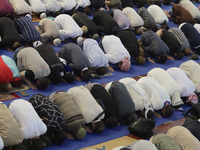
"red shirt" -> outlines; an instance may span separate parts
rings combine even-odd
[[[0,58],[0,84],[5,83],[12,82],[13,80],[13,74],[9,67],[5,64],[1,56]]]

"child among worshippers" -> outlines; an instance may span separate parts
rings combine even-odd
[[[57,0],[59,4],[60,4],[62,9],[61,10],[62,13],[69,13],[70,14],[78,8],[78,2],[77,4],[76,0]]]
[[[119,38],[117,36],[111,35],[107,35],[105,36],[104,36],[101,42],[102,42],[102,45],[100,45],[105,53],[105,54],[108,58],[110,63],[114,64],[118,64],[117,65],[121,71],[125,72],[129,71],[131,64],[130,59],[130,55],[126,48],[124,46],[121,42]]]
[[[38,89],[36,88],[43,90],[47,88],[49,84],[49,80],[47,79],[47,75],[48,77],[50,73],[50,69],[48,65],[40,55],[37,51],[37,50],[31,47],[21,47],[17,49],[13,55],[13,58],[19,70],[21,78],[33,89]],[[36,81],[36,85],[35,85],[31,82]]]
[[[134,142],[127,146],[119,146],[111,150],[148,150],[146,149],[151,150],[157,150],[156,146],[150,142],[146,140],[141,139],[139,140],[135,140]]]
[[[155,69],[151,69],[147,74],[147,76],[152,77],[154,77],[167,92],[171,99],[171,105],[176,108],[180,107],[183,103],[182,99],[180,97],[180,93],[182,90],[182,88],[180,86],[164,69],[160,68],[153,68]]]
[[[11,83],[13,87],[20,87],[22,84],[22,80],[19,73],[19,70],[14,60],[11,58],[5,55],[1,55],[1,57],[6,65],[9,67],[13,74],[13,81]]]
[[[88,15],[92,13],[91,9],[89,8],[90,4],[90,0],[76,0],[77,4],[78,4],[78,8],[81,9],[83,9],[83,12]]]
[[[6,0],[1,0],[0,7],[1,8],[0,13],[0,17],[8,16],[12,16],[14,13],[14,9],[12,5]]]
[[[143,65],[146,61],[145,54],[143,49],[141,45],[141,43],[136,37],[133,32],[129,31],[125,31],[127,30],[123,31],[120,31],[116,36],[120,38],[121,41],[124,46],[128,51],[132,59],[133,57],[135,61],[137,65]]]
[[[23,16],[16,18],[15,22],[15,26],[18,32],[22,38],[23,39],[23,43],[26,45],[32,46],[32,43],[38,40],[41,40],[41,38],[40,34],[34,26],[34,24],[33,24],[31,15],[27,14],[29,15]]]
[[[61,80],[62,79],[61,76],[61,72],[63,72],[64,68],[64,67],[62,63],[57,55],[55,51],[51,46],[52,45],[46,44],[41,43],[43,42],[35,41],[37,42],[33,44],[35,49],[37,50],[40,55],[49,66],[50,70],[50,75],[48,76],[51,82],[51,83],[56,84],[58,84]]]
[[[27,2],[31,7],[33,13],[38,14],[41,19],[45,18],[46,16],[46,8],[44,2],[43,4],[41,0],[27,0]]]
[[[171,149],[176,150],[181,150],[180,145],[179,147],[178,143],[175,142],[175,139],[166,134],[162,133],[158,133],[160,134],[156,134],[151,137],[149,141],[153,143],[155,146],[156,144],[157,149],[162,150],[173,150]]]
[[[122,83],[126,86],[126,87],[135,105],[135,111],[140,111],[142,114],[144,111],[144,117],[147,118],[154,118],[154,111],[149,100],[149,98],[147,94],[136,80],[132,78],[126,77],[127,78],[123,78],[118,81]]]
[[[86,135],[86,131],[84,128],[84,118],[79,108],[74,100],[72,95],[71,95],[67,92],[62,91],[58,91],[53,93],[49,96],[49,99],[56,104],[62,113],[66,122],[66,126],[63,130],[65,131],[65,136],[66,134],[67,138],[72,139],[77,138],[75,139],[82,140]]]
[[[120,0],[105,0],[105,5],[107,9],[108,12],[111,8],[111,10],[114,9],[121,9],[122,8],[122,4]]]
[[[54,18],[55,17],[61,13],[61,7],[62,9],[61,5],[58,0],[42,0],[42,1],[44,4],[46,8],[46,12],[49,13],[53,14]]]
[[[167,55],[169,52],[169,48],[160,38],[156,33],[150,30],[143,32],[142,36],[141,36],[140,40],[142,43],[143,44],[145,53],[147,60],[151,62],[151,63],[155,63],[156,60],[156,62],[160,63],[164,63],[166,62],[168,58],[172,60],[174,60],[173,58]],[[153,58],[152,60],[150,57],[154,57]],[[154,61],[153,59],[155,59],[155,61]]]
[[[6,147],[17,145],[20,145],[22,142],[24,138],[23,133],[21,129],[19,124],[13,116],[11,112],[9,110],[7,106],[1,102],[0,105],[0,109],[1,117],[0,121],[1,125],[0,127],[1,133],[0,131],[0,136],[3,142],[3,145]]]
[[[84,118],[84,123],[88,125],[92,132],[96,133],[100,133],[104,131],[105,127],[105,125],[102,120],[105,116],[105,113],[103,109],[98,103],[87,88],[81,85],[82,86],[78,86],[70,88],[67,92],[71,95],[74,101],[80,110]]]
[[[82,36],[83,32],[81,29],[71,16],[66,14],[62,14],[58,15],[54,20],[54,24],[55,23],[59,31],[59,35],[62,41],[66,41],[65,40],[70,38],[74,39],[80,36]]]
[[[121,30],[125,30],[129,28],[131,25],[131,23],[126,15],[119,9],[112,9],[112,11],[110,11],[111,15],[113,18],[118,24]]]
[[[58,55],[59,57],[64,59],[69,65],[73,71],[80,79],[77,80],[87,81],[86,82],[90,80],[91,76],[91,75],[88,70],[88,68],[90,68],[89,64],[89,60],[88,59],[80,47],[76,44],[72,43],[68,43],[63,46],[58,53]]]
[[[169,31],[165,29],[161,29],[156,32],[156,33],[165,43],[169,48],[170,52],[168,53],[171,54],[174,58],[179,60],[183,58],[184,55],[182,51],[181,50],[181,45],[177,39],[172,35],[171,35]]]
[[[171,128],[167,131],[167,135],[173,138],[174,138],[175,142],[179,145],[182,150],[196,150],[200,149],[200,143],[198,139],[193,135],[192,134],[188,129],[182,126],[176,126]]]
[[[146,92],[150,99],[149,98],[152,108],[155,110],[161,110],[162,117],[163,116],[169,118],[173,113],[173,108],[169,105],[171,105],[171,101],[169,96],[167,92],[155,78],[147,76],[148,77],[143,77],[138,80],[138,82],[140,85],[144,90]]]
[[[188,40],[191,46],[193,46],[199,55],[200,51],[199,49],[200,43],[200,34],[194,27],[191,23],[183,23],[179,25],[179,28],[184,34]]]
[[[103,120],[103,121],[108,128],[115,128],[118,124],[118,120],[116,116],[117,112],[117,106],[112,97],[106,90],[103,86],[97,83],[90,83],[85,85],[85,87],[90,91],[92,95],[100,105],[103,109],[105,112],[105,116]]]
[[[28,145],[30,149],[41,149],[45,147],[45,143],[41,140],[39,136],[47,132],[47,127],[42,121],[34,109],[31,103],[23,99],[16,99],[10,103],[8,107],[13,116],[17,121],[19,124],[21,131],[22,129],[23,135],[25,140],[28,140]],[[33,141],[37,141],[37,144],[33,144],[36,143]]]
[[[117,81],[110,81],[105,87],[105,88],[107,91],[112,97],[114,101],[114,102],[117,106],[117,113],[116,115],[120,122],[127,125],[131,124],[134,120],[135,122],[137,118],[137,116],[135,112],[135,105],[125,85],[124,84]]]
[[[46,43],[48,42],[52,42],[53,40],[53,44],[56,46],[59,46],[61,44],[61,40],[59,38],[59,32],[57,27],[54,22],[50,19],[49,18],[45,18],[41,20],[40,19],[39,26],[37,28],[41,36],[42,42]]]
[[[112,17],[109,13],[103,10],[99,10],[95,12],[93,16],[93,20],[96,25],[97,25],[99,33],[99,35],[103,35],[100,33],[103,32],[105,34],[109,34],[109,35],[111,34],[116,35],[119,31],[120,29],[118,24],[117,23]]]
[[[185,22],[190,22],[190,23],[194,22],[194,19],[189,11],[182,6],[178,4],[173,4],[172,9],[168,12],[164,10],[163,10],[164,12],[170,20],[177,24],[179,24]]]
[[[61,72],[62,80],[64,83],[71,83],[75,81],[75,76],[70,66],[69,65],[66,61],[67,60],[63,60],[65,59],[59,57],[60,61],[61,61],[63,66],[64,66],[63,72]]]
[[[122,6],[122,8],[129,7],[133,7],[133,0],[121,0]]]
[[[181,45],[181,51],[185,54],[183,55],[187,56],[193,53],[193,52],[190,48],[190,44],[188,40],[184,34],[180,29],[176,27],[173,27],[168,30],[170,33],[171,34],[178,40]]]
[[[41,138],[44,139],[46,135],[48,139],[49,137],[49,141],[47,142],[52,142],[53,144],[60,145],[64,142],[66,138],[64,134],[63,130],[66,126],[66,120],[65,120],[63,115],[58,106],[45,96],[41,94],[34,94],[29,98],[28,102],[30,102],[41,119],[47,127],[47,131],[43,136],[42,134]]]
[[[198,63],[192,60],[188,60],[190,61],[183,62],[179,67],[181,69],[185,72],[189,79],[194,83],[195,87],[195,91],[196,93],[200,93],[200,81],[199,77],[200,71],[200,67]]]
[[[90,38],[84,39],[80,37],[77,40],[77,44],[82,47],[84,54],[85,54],[89,61],[89,66],[94,68],[96,73],[99,75],[103,75],[107,73],[107,68],[110,71],[114,72],[113,68],[109,66],[109,60],[108,58],[100,47],[97,41],[93,39]]]
[[[0,48],[5,49],[9,51],[13,51],[21,45],[19,44],[23,41],[22,40],[20,36],[15,27],[14,23],[10,18],[6,17],[1,17],[0,20],[0,35],[1,39],[0,44]]]
[[[141,17],[142,18],[144,22],[143,26],[143,30],[151,30],[155,32],[158,30],[158,26],[156,24],[155,20],[148,10],[144,7],[142,7],[138,9],[137,12]]]
[[[105,1],[103,0],[90,0],[90,3],[92,4],[89,5],[90,9],[95,9],[97,11],[100,9],[104,9],[105,5]]]
[[[96,25],[85,13],[77,12],[76,13],[72,15],[72,17],[79,26],[83,31],[83,36],[85,37],[92,38],[98,41],[99,39],[99,35],[96,33],[98,33],[98,29]]]
[[[152,5],[150,5],[147,9],[151,15],[152,15],[155,20],[156,24],[160,24],[161,26],[161,28],[169,29],[169,26],[167,24],[169,20],[167,16],[160,7],[154,4]]]
[[[188,102],[194,100],[193,97],[194,94],[197,95],[193,92],[195,92],[195,87],[194,83],[190,80],[186,74],[182,69],[176,67],[172,67],[168,69],[167,70],[167,71],[174,80],[180,85],[182,89],[180,95],[184,102]]]
[[[14,10],[14,14],[18,16],[28,14],[32,14],[32,9],[27,3],[25,0],[9,0],[9,3],[13,6]]]
[[[198,19],[200,17],[200,13],[197,7],[189,0],[180,0],[179,4],[187,10],[188,10],[194,19]]]
[[[131,24],[131,28],[135,28],[134,32],[136,33],[134,34],[141,35],[142,33],[142,26],[144,25],[144,21],[143,20],[137,12],[131,7],[125,7],[122,11],[127,17],[129,20]]]

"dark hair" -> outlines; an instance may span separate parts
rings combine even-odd
[[[46,148],[46,143],[39,138],[33,138],[35,139],[31,139],[28,144],[29,150],[42,150],[45,146]]]
[[[111,34],[115,35],[119,32],[119,28],[116,26],[114,26],[111,31]]]
[[[49,84],[49,80],[45,77],[42,78],[38,79],[37,78],[36,84],[38,89],[42,90],[46,90],[44,89],[48,88]]]
[[[75,81],[75,75],[70,72],[66,72],[64,76],[63,75],[63,79],[68,83],[71,83]]]
[[[185,56],[189,56],[192,52],[190,48],[188,47],[186,47],[183,51],[183,52]]]
[[[167,23],[165,23],[161,25],[161,29],[164,29],[169,30],[169,27]]]
[[[155,24],[156,25],[152,25],[150,29],[155,32],[157,32],[159,29],[157,25]]]
[[[168,118],[169,117],[173,114],[173,108],[169,105],[165,105],[167,106],[163,107],[162,111],[163,115],[162,113],[163,116]]]
[[[21,144],[10,146],[12,147],[5,147],[4,146],[5,150],[9,150],[7,149],[12,150],[28,150],[28,147],[23,143],[19,143]]]
[[[132,113],[124,117],[124,119],[126,123],[126,124],[130,125],[132,122],[136,121],[138,117],[137,117],[136,113]]]
[[[53,144],[60,145],[66,140],[66,138],[63,131],[54,131],[50,134],[53,134],[53,138],[52,136],[51,141]]]
[[[53,17],[55,17],[63,13],[60,11],[56,11],[54,12],[53,13]]]
[[[178,60],[182,59],[184,55],[182,51],[175,52],[176,54],[175,59],[179,59]]]
[[[88,70],[84,70],[86,71],[83,71],[83,75],[80,75],[80,77],[82,81],[86,81],[86,82],[90,80],[91,79],[91,75],[89,71]]]
[[[99,122],[91,123],[90,126],[91,130],[95,133],[99,133],[103,132],[105,128],[105,124],[101,121],[97,121]]]
[[[106,118],[105,121],[105,125],[109,128],[114,128],[118,125],[118,121],[117,117],[114,116],[110,116]]]
[[[165,63],[167,60],[167,56],[165,55],[161,56],[160,55],[159,63]]]
[[[91,9],[87,6],[84,8],[84,13],[88,15],[92,13]]]
[[[96,69],[96,73],[99,75],[103,75],[107,73],[107,70],[105,66],[101,67],[100,67]]]
[[[29,80],[34,80],[34,76],[35,78],[33,71],[31,70],[26,70],[25,74],[25,78],[27,78]]]

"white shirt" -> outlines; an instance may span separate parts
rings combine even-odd
[[[87,39],[85,39],[83,43],[83,50],[86,55],[88,58],[90,65],[91,66],[97,68],[104,66],[106,67],[109,66],[109,61],[102,49],[100,48],[98,42],[96,40],[89,38]]]
[[[196,23],[195,22],[194,27],[200,34],[200,24]]]
[[[73,19],[70,15],[64,14],[60,14],[62,15],[58,15],[54,20],[54,21],[58,28],[60,34],[61,40],[63,40],[64,42],[65,39],[79,37],[77,36],[82,36],[83,32],[76,22]]]
[[[79,107],[80,111],[81,111],[84,118],[84,122],[87,123],[91,123],[99,114],[103,112],[103,110],[101,106],[99,105],[90,92],[87,88],[81,85],[82,86],[77,86],[69,89],[67,92],[72,95],[73,99],[78,107]],[[104,118],[105,114],[104,114],[97,120],[102,120]]]
[[[183,70],[189,78],[194,84],[196,89],[195,88],[195,92],[200,93],[200,77],[199,79],[200,73],[200,65],[194,61],[192,60],[188,60],[190,61],[187,61],[183,63],[178,67]]]
[[[32,105],[32,104],[25,100],[21,99],[17,99],[17,100],[12,101],[9,106],[9,109],[13,115],[13,116],[17,121],[19,123],[20,127],[22,130],[24,134],[24,139],[30,139],[36,136],[39,136],[47,132],[47,127],[42,121],[36,112]]]
[[[185,9],[189,11],[193,18],[199,18],[200,17],[200,13],[198,8],[189,0],[182,0],[178,3],[185,8]]]
[[[193,93],[195,92],[195,87],[194,83],[190,80],[182,69],[176,67],[172,67],[172,68],[167,69],[167,71],[171,76],[180,86],[182,88],[181,97],[188,97]]]
[[[0,138],[0,150],[2,150],[4,147],[4,143],[1,137]]]
[[[91,5],[90,0],[76,0],[77,4],[78,2],[78,7],[83,7],[83,8],[90,5],[90,3]]]
[[[126,87],[135,105],[135,111],[136,111],[140,110],[141,112],[144,108],[147,109],[151,106],[151,104],[149,98],[149,96],[147,94],[136,80],[132,78],[126,77],[128,78],[123,78],[118,81],[122,83],[126,86]]]
[[[52,12],[60,11],[62,7],[60,3],[56,0],[41,0],[45,5],[47,11]]]
[[[147,73],[147,76],[154,77],[167,92],[170,97],[172,101],[172,105],[175,106],[182,104],[183,104],[183,103],[180,97],[180,94],[182,90],[180,86],[178,84],[164,69],[160,68],[155,68],[151,70]]]
[[[130,55],[126,48],[124,46],[121,41],[117,36],[111,35],[106,35],[108,36],[104,36],[102,40],[102,44],[107,57],[108,57],[110,63],[114,64],[119,63],[122,59],[123,61],[124,57],[129,57],[130,60]]]
[[[148,10],[155,20],[155,21],[157,24],[161,24],[165,21],[168,22],[169,20],[165,13],[163,11],[159,6],[152,4],[154,5],[150,5],[147,10]]]
[[[160,84],[155,78],[151,77],[143,77],[139,79],[138,82],[140,85],[144,90],[146,92],[150,99],[149,99],[153,109],[155,110],[159,110],[163,108],[165,103],[167,102],[171,103],[170,97],[169,96],[167,92]]]
[[[74,8],[77,4],[77,7],[75,9],[79,8],[78,7],[78,5],[76,1],[77,0],[57,0],[60,4],[63,10],[68,11],[73,9],[71,8]]]
[[[131,23],[132,28],[133,27],[137,27],[145,25],[144,24],[144,22],[140,15],[132,8],[130,7],[125,7],[122,11],[127,17]]]
[[[46,8],[44,4],[44,3],[41,2],[41,0],[29,0],[30,6],[31,4],[32,12],[37,13],[46,12]]]
[[[10,2],[14,9],[15,14],[19,15],[24,14],[31,14],[32,12],[32,8],[23,0],[9,0],[9,2]]]

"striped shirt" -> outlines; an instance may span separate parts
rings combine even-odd
[[[35,41],[37,40],[41,40],[41,38],[40,34],[36,29],[33,24],[31,18],[30,18],[27,16],[23,17],[21,17],[16,20],[15,23],[20,34],[24,41],[25,40],[27,42]]]
[[[171,34],[178,40],[181,45],[181,50],[184,50],[186,48],[190,48],[190,45],[188,40],[184,34],[179,28],[173,27],[168,30],[170,33]]]

